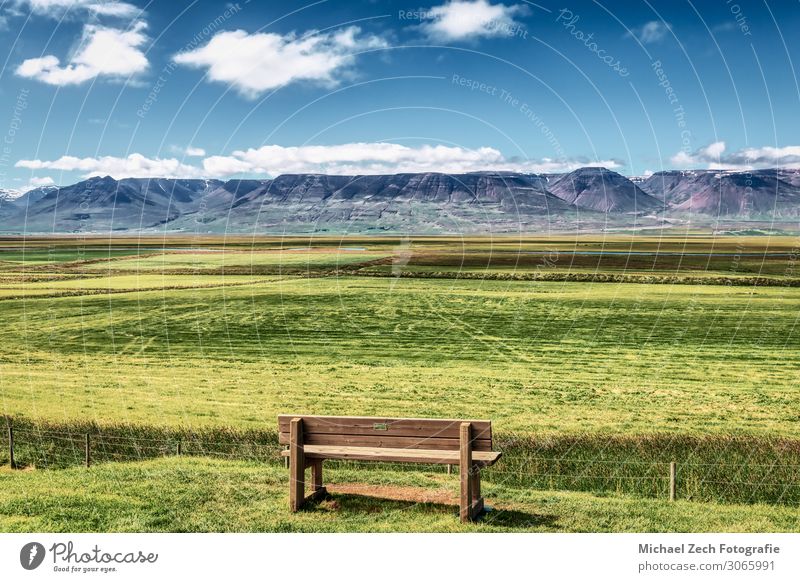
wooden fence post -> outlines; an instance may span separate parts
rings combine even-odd
[[[91,463],[90,450],[90,434],[86,432],[85,437],[85,465],[88,469]]]
[[[10,468],[15,470],[16,466],[14,456],[14,443],[13,428],[9,422],[8,427],[8,432],[9,454],[9,458]]]
[[[674,462],[670,462],[669,475],[669,501],[676,501],[676,472],[677,474],[676,466],[676,462],[672,461]]]
[[[176,447],[176,454],[177,456],[181,456],[182,452],[182,445],[181,441],[178,441]]]

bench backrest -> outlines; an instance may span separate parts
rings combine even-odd
[[[491,421],[480,420],[366,417],[281,415],[278,418],[280,444],[289,445],[290,421],[295,418],[302,418],[303,443],[313,445],[350,446],[442,450],[458,450],[460,425],[464,422],[470,422],[472,426],[472,449],[476,451],[492,451],[492,434]]]

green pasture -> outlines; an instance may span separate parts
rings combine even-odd
[[[590,459],[602,452],[596,443],[621,437],[640,443],[638,451],[610,455],[609,462],[637,458],[662,463],[668,460],[660,449],[671,438],[737,438],[737,448],[695,453],[701,461],[746,463],[746,484],[768,480],[757,472],[765,441],[784,448],[768,463],[781,464],[780,481],[797,494],[796,456],[800,437],[800,287],[754,286],[747,277],[762,276],[795,281],[798,241],[791,237],[597,237],[483,238],[282,238],[182,239],[4,240],[0,252],[0,315],[5,326],[0,351],[0,413],[32,422],[68,423],[273,431],[277,413],[491,418],[505,443],[528,439],[551,443],[549,450]],[[534,465],[519,455],[503,459],[506,469],[566,472],[564,481],[498,480],[493,494],[518,512],[535,514],[543,499],[553,499],[559,519],[532,528],[551,531],[732,530],[786,530],[786,509],[726,505],[709,517],[702,503],[662,506],[642,488],[618,489],[595,480],[589,487],[572,479],[586,469],[577,464]],[[103,490],[104,480],[66,469],[47,471],[31,462],[28,470],[0,477],[10,483],[29,478],[35,493],[29,516],[12,493],[0,493],[0,530],[31,527],[128,530],[225,529],[218,521],[152,520],[145,482],[118,502],[140,508],[118,522],[109,511],[59,527],[45,495],[58,499],[70,481]],[[256,527],[242,512],[229,529],[450,530],[449,510],[412,507],[394,527],[378,515],[327,520],[327,512],[293,518],[282,513]],[[90,473],[110,480],[162,472],[166,482],[209,472],[262,484],[254,465],[193,461],[148,461],[147,466],[102,464]],[[509,280],[482,275],[515,272],[631,274],[652,276],[647,283]],[[768,500],[785,505],[786,497],[763,492],[739,496],[745,501]],[[371,479],[381,472],[352,472],[341,479]],[[673,284],[673,275],[692,275],[691,284]],[[600,525],[590,525],[604,510],[614,515]],[[275,479],[266,489],[277,496],[282,472]],[[753,458],[741,456],[751,438]],[[632,497],[586,497],[614,492]],[[263,500],[262,510],[278,502],[278,497]],[[737,276],[743,284],[724,284]]]
[[[252,462],[182,457],[132,463],[113,463],[85,469],[79,467],[55,471],[13,472],[0,469],[0,531],[11,532],[481,532],[766,532],[797,531],[797,508],[756,504],[748,505],[662,501],[621,496],[529,489],[484,479],[483,490],[494,510],[477,524],[460,524],[457,517],[457,476],[429,472],[328,470],[326,475],[332,494],[330,499],[294,515],[287,511],[288,472],[283,467]]]
[[[140,258],[129,258],[88,265],[85,270],[138,271],[206,270],[236,267],[280,267],[317,269],[322,268],[328,269],[390,257],[388,253],[368,252],[360,247],[330,251],[298,247],[297,249],[275,250],[259,250],[219,251],[200,253],[194,253],[186,251],[152,255]]]
[[[343,277],[288,278],[206,288],[200,279],[195,287],[124,293],[0,300],[6,331],[0,371],[5,412],[56,419],[83,418],[146,422],[156,413],[161,422],[228,423],[239,426],[268,421],[287,409],[322,414],[373,414],[489,417],[506,430],[548,432],[646,432],[661,431],[800,435],[800,394],[796,389],[800,373],[796,324],[800,308],[800,290],[794,288],[395,279]],[[89,280],[76,280],[58,285],[91,285]],[[208,282],[224,283],[217,275]]]
[[[183,250],[154,252],[154,242],[133,241],[129,250],[144,249],[143,257],[64,263],[31,272],[14,268],[0,274],[0,310],[7,328],[0,365],[4,412],[53,419],[149,422],[155,414],[161,423],[257,425],[290,408],[308,412],[452,416],[478,410],[507,430],[543,433],[608,432],[746,433],[797,437],[800,405],[797,323],[800,291],[790,287],[593,283],[360,277],[359,266],[387,256],[403,263],[409,256],[403,248],[421,247],[417,262],[433,261],[430,251],[442,254],[439,269],[453,268],[460,248],[466,260],[487,250],[538,249],[557,243],[562,253],[571,248],[631,248],[637,253],[686,248],[692,252],[777,253],[788,271],[793,240],[759,237],[688,240],[617,239],[594,240],[400,240],[366,239],[328,242],[305,240],[238,241],[200,253]],[[217,267],[253,264],[279,267],[285,265],[317,265],[305,276],[267,276],[220,274]],[[192,265],[207,265],[188,274],[169,273],[166,264],[179,269]],[[109,252],[124,253],[123,241],[106,242]],[[345,262],[353,269],[337,274],[330,271]],[[400,251],[361,250],[398,247]]]

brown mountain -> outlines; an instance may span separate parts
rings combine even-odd
[[[672,171],[655,173],[642,184],[642,189],[665,201],[675,214],[692,213],[713,216],[760,217],[770,219],[798,216],[800,212],[800,172],[793,170],[768,169],[743,172],[719,171]]]
[[[646,193],[628,178],[605,168],[597,167],[587,167],[578,169],[555,179],[547,185],[548,191],[565,201],[580,208],[607,213],[646,213],[655,211],[665,207],[662,202]]]

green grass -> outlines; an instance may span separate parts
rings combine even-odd
[[[186,252],[164,254],[142,258],[132,258],[120,260],[110,260],[105,263],[96,263],[89,266],[89,270],[106,269],[113,271],[124,271],[201,270],[238,267],[309,268],[331,268],[379,259],[392,256],[387,253],[368,252],[360,247],[328,250],[322,249],[307,249],[303,247],[290,248],[282,250],[224,250],[217,252],[196,253]]]
[[[325,470],[326,483],[332,483],[332,499],[296,514],[288,513],[288,472],[283,467],[256,463],[182,457],[133,463],[117,463],[94,467],[32,472],[0,470],[0,530],[8,532],[182,532],[186,531],[267,532],[498,532],[509,531],[546,532],[701,532],[708,531],[751,532],[798,531],[798,508],[752,504],[738,505],[638,499],[623,496],[535,490],[484,480],[483,491],[494,510],[481,523],[461,525],[457,517],[457,475],[423,472]],[[336,493],[336,484],[361,484],[360,489],[351,485],[347,493]],[[398,501],[370,495],[369,491],[403,499]],[[426,493],[435,492],[436,502],[424,502]]]
[[[758,437],[696,436],[663,434],[643,435],[607,435],[597,434],[544,436],[528,433],[494,432],[494,446],[504,454],[501,462],[484,472],[497,483],[530,488],[622,493],[641,497],[664,498],[668,497],[669,463],[677,460],[677,493],[681,499],[733,503],[768,503],[798,506],[800,502],[800,483],[797,478],[800,461],[800,440]],[[57,469],[84,464],[85,438],[89,434],[92,464],[147,459],[175,455],[179,444],[184,454],[279,463],[281,449],[274,426],[260,429],[236,429],[229,427],[188,425],[171,427],[160,424],[122,424],[82,422],[53,423],[16,417],[5,420],[14,428],[15,465],[23,469]],[[385,470],[387,464],[333,462],[333,466]],[[8,463],[6,443],[0,443],[0,464]],[[391,465],[395,470],[420,471],[417,465]],[[425,469],[438,474],[445,470],[444,466],[431,466]]]
[[[204,287],[234,285],[245,283],[254,283],[275,280],[275,278],[270,278],[234,275],[201,277],[190,275],[175,275],[145,274],[104,277],[95,276],[71,279],[50,281],[40,281],[28,283],[21,287],[24,290],[39,290],[46,289],[59,290],[63,289],[74,290],[97,290],[136,291],[144,289],[166,290],[193,287]]]
[[[665,464],[674,459],[681,465],[682,495],[696,500],[797,505],[800,438],[800,294],[795,237],[601,237],[515,238],[393,238],[301,239],[199,238],[87,240],[81,248],[73,239],[26,240],[26,262],[20,264],[19,241],[3,241],[9,250],[0,252],[0,315],[5,326],[0,351],[0,412],[37,425],[84,426],[100,432],[122,425],[157,431],[253,431],[270,435],[279,412],[490,418],[506,455],[497,470],[497,495],[504,490],[563,489],[663,497]],[[23,462],[42,467],[41,452],[22,450]],[[574,252],[605,250],[651,254],[589,256]],[[55,444],[40,443],[48,459],[58,457]],[[780,286],[753,286],[756,277],[766,277]],[[109,456],[108,461],[153,456],[140,454]],[[543,274],[557,280],[524,280]],[[609,282],[584,281],[587,275]]]
[[[134,247],[123,249],[101,249],[66,247],[54,240],[50,248],[43,248],[20,249],[17,245],[7,250],[0,251],[0,261],[15,266],[21,265],[30,266],[35,266],[78,261],[97,260],[137,255],[142,251]]]
[[[800,308],[800,290],[781,288],[432,280],[343,277],[281,280],[242,286],[1,301],[0,310],[7,327],[0,367],[4,413],[51,419],[85,419],[148,423],[156,415],[165,424],[226,424],[249,427],[271,425],[277,413],[295,410],[311,413],[489,417],[501,431],[548,433],[607,433],[756,434],[800,438],[800,362],[795,321]]]
[[[145,272],[141,274],[108,276],[85,275],[77,277],[51,278],[36,276],[31,280],[6,280],[0,287],[0,300],[20,300],[52,297],[84,297],[95,295],[118,293],[136,293],[150,291],[165,293],[179,289],[227,288],[258,283],[267,283],[279,280],[281,276],[225,275],[198,276],[194,275],[169,275]]]

